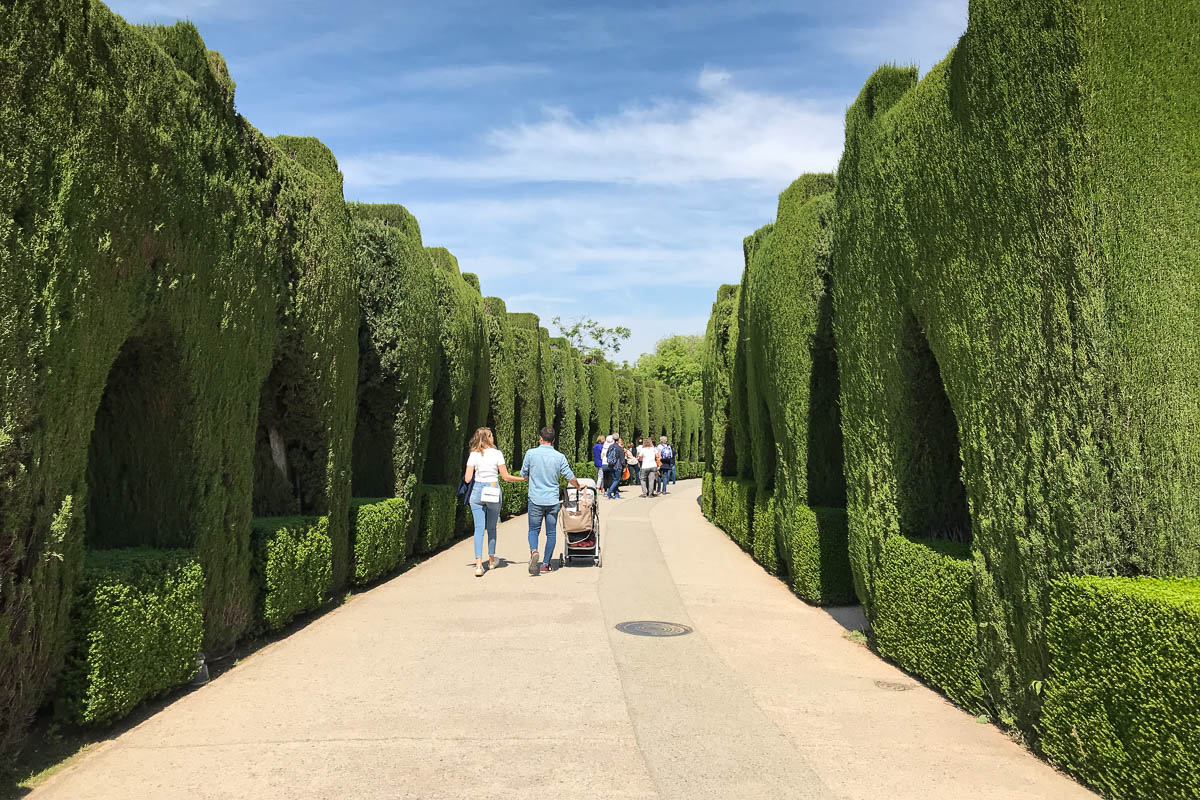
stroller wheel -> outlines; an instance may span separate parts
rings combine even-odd
[[[563,568],[567,565],[568,561],[566,555],[561,555],[559,561],[559,569]]]

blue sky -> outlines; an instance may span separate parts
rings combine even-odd
[[[237,109],[266,134],[316,135],[333,149],[345,175],[347,200],[402,203],[419,218],[425,244],[447,246],[465,269],[480,275],[484,293],[504,297],[510,310],[538,312],[547,328],[553,316],[586,316],[632,328],[633,335],[619,356],[633,360],[665,334],[703,332],[717,285],[740,279],[742,237],[774,218],[778,193],[803,171],[833,171],[840,155],[844,112],[873,68],[882,63],[917,64],[923,72],[943,58],[966,26],[966,0],[813,3],[742,0],[738,2],[413,2],[278,0],[115,0],[109,5],[132,22],[194,21],[210,48],[223,52],[237,85]]]

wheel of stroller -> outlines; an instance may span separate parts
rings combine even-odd
[[[561,555],[559,561],[559,567],[560,569],[566,566],[568,562],[567,555]]]
[[[595,567],[602,567],[602,555],[598,550],[595,560]]]

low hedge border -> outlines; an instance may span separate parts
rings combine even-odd
[[[705,472],[702,477],[701,500],[701,510],[705,517],[715,525],[715,494],[716,476],[710,472]]]
[[[252,519],[252,579],[257,589],[257,620],[262,629],[272,631],[280,629],[297,616],[320,607],[325,598],[332,581],[332,544],[328,531],[328,517],[265,517]]]
[[[1046,631],[1050,660],[1040,724],[1040,745],[1047,756],[1115,800],[1200,797],[1200,578],[1179,579],[1067,577],[1053,583]]]
[[[392,571],[404,561],[406,547],[406,535],[411,517],[411,506],[405,498],[375,499],[359,498],[351,501],[351,542],[353,563],[351,579],[355,585],[364,585]]]
[[[844,605],[858,603],[848,551],[848,527],[846,509],[800,506],[791,509],[777,508],[775,518],[782,551],[786,553],[793,590],[798,596],[812,603],[824,605]]]
[[[528,484],[524,482],[510,483],[505,482],[501,487],[502,495],[501,516],[506,519],[526,513],[528,498]]]
[[[713,502],[713,518],[716,525],[722,529],[745,550],[753,551],[752,528],[755,486],[752,482],[717,475],[714,479]]]
[[[415,551],[422,555],[435,552],[453,541],[455,534],[456,517],[458,510],[456,506],[460,503],[455,487],[447,485],[425,485],[420,486],[421,524]]]
[[[194,674],[204,635],[203,597],[204,575],[198,562],[190,551],[135,549],[88,551],[73,610],[75,651],[70,656],[63,686],[63,710],[74,723],[92,725],[123,717],[141,702],[187,682]]]
[[[875,601],[871,623],[879,654],[943,691],[955,703],[975,713],[988,713],[979,672],[980,661],[972,600],[973,568],[968,545],[942,541],[918,540],[895,535],[886,538],[875,571]]]
[[[773,575],[778,575],[780,571],[780,562],[776,538],[776,504],[774,492],[756,492],[753,515],[752,538],[753,557],[768,572]]]

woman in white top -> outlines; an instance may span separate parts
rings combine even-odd
[[[642,488],[642,497],[652,497],[657,496],[657,471],[661,463],[659,454],[649,438],[645,438],[638,452],[641,460],[640,467],[640,476],[639,480]]]
[[[476,566],[475,577],[483,576],[482,549],[484,530],[488,533],[489,567],[494,568],[496,564],[495,552],[497,532],[496,528],[501,506],[502,497],[499,487],[499,478],[509,482],[524,482],[524,478],[513,476],[508,472],[502,452],[496,448],[492,431],[485,427],[477,430],[471,440],[470,451],[463,480],[469,483],[474,479],[474,484],[469,501],[474,521],[474,546]]]

